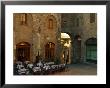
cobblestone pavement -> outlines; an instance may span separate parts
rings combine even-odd
[[[68,67],[65,71],[56,73],[53,75],[97,75],[97,64],[71,64],[73,65],[68,65]]]

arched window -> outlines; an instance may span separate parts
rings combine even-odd
[[[54,58],[55,54],[55,44],[51,42],[50,42],[46,44],[45,47],[45,58],[51,60],[51,62]]]
[[[21,42],[17,44],[16,47],[16,59],[19,61],[23,61],[30,60],[30,44],[27,42]]]
[[[47,29],[50,29],[51,30],[56,28],[57,24],[57,23],[56,19],[54,15],[48,15],[46,21],[46,25]]]
[[[86,61],[92,62],[96,62],[97,60],[97,39],[95,38],[91,38],[87,40],[86,43]]]
[[[53,19],[49,19],[48,22],[49,20],[48,24],[49,23],[48,27],[49,29],[53,29]]]

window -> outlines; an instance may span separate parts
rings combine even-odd
[[[46,21],[46,25],[47,29],[53,30],[52,29],[56,28],[57,24],[56,18],[52,15],[48,15]]]
[[[55,55],[55,44],[51,42],[50,42],[46,44],[45,47],[45,58],[50,61],[53,61],[55,56],[54,53]]]
[[[95,21],[95,13],[90,13],[90,23],[94,23]]]
[[[26,13],[22,13],[20,16],[21,25],[25,25],[27,22],[27,14]]]
[[[49,19],[49,24],[48,28],[51,29],[53,29],[53,20],[51,19]]]

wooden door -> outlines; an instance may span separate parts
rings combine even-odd
[[[17,44],[16,47],[16,55],[17,61],[29,61],[30,59],[30,44],[26,42],[21,42]]]

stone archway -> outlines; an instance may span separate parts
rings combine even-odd
[[[86,61],[89,62],[97,63],[97,39],[95,38],[89,38],[88,40],[87,38],[85,45],[86,43]]]
[[[67,33],[61,33],[61,62],[64,63],[68,64],[72,63],[72,43],[71,45],[72,41],[70,35]]]
[[[17,61],[30,61],[30,44],[27,42],[21,42],[17,44],[16,47],[16,57]]]

